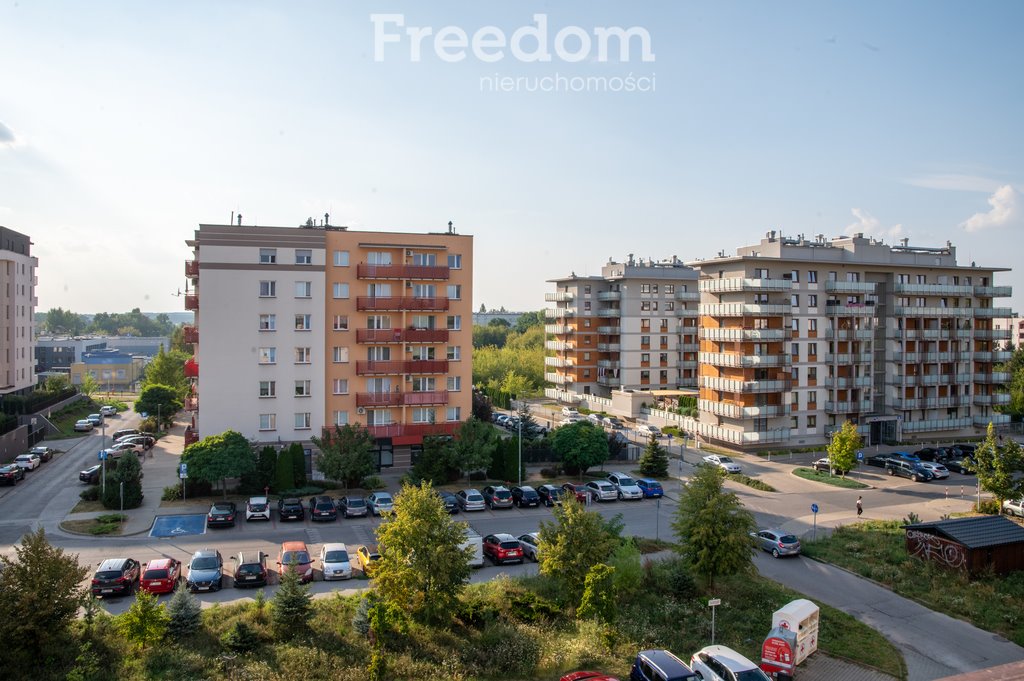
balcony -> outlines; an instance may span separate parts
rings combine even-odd
[[[699,306],[699,314],[715,317],[769,316],[784,315],[789,314],[792,309],[790,305],[776,304],[717,303],[719,304],[703,304]]]
[[[597,343],[597,350],[600,352],[621,352],[621,345],[618,343]]]
[[[995,426],[1005,426],[1010,424],[1011,418],[1009,414],[991,414],[987,415],[975,415],[973,418],[973,426],[979,428],[987,428],[990,422]]]
[[[716,366],[733,367],[772,367],[789,366],[792,360],[788,353],[782,353],[766,355],[746,355],[726,353],[717,353],[701,352],[698,356],[699,362]]]
[[[1012,286],[974,286],[974,295],[979,298],[1009,297],[1012,296]]]
[[[986,340],[1001,341],[1010,340],[1012,336],[1012,331],[1009,329],[976,329],[974,332],[974,338],[981,340]]]
[[[782,341],[789,340],[792,336],[791,329],[763,329],[731,328],[727,327],[717,328],[701,327],[700,332],[700,337],[706,340],[725,342],[758,341]]]
[[[825,377],[824,384],[826,388],[844,389],[859,388],[867,388],[872,386],[872,378],[869,376],[861,376],[857,377]]]
[[[411,424],[368,425],[367,429],[372,436],[376,438],[421,437],[428,435],[454,435],[461,423],[447,423],[435,424],[426,423],[422,424],[414,423]]]
[[[575,349],[575,343],[570,341],[556,341],[550,340],[545,342],[546,349],[556,351],[571,351]]]
[[[978,351],[973,353],[973,357],[975,361],[984,362],[1004,362],[1009,361],[1013,353],[1009,351],[997,350],[999,351]]]
[[[825,330],[825,339],[850,340],[869,340],[873,338],[874,334],[874,329],[834,329],[830,328]]]
[[[197,327],[189,325],[185,325],[183,328],[183,342],[191,344],[197,344],[199,341],[199,333]]]
[[[871,353],[844,353],[836,354],[828,353],[824,355],[826,363],[851,364],[869,363],[874,359]]]
[[[390,329],[356,329],[356,339],[358,343],[371,344],[395,344],[404,342],[417,343],[443,343],[448,341],[450,332],[446,329],[405,329],[394,328]]]
[[[186,294],[184,304],[186,310],[193,311],[199,311],[199,298],[197,294]]]
[[[1010,404],[1010,393],[993,393],[989,394],[974,394],[974,404],[985,406],[998,406]]]
[[[396,392],[373,392],[369,393],[356,393],[356,403],[357,407],[381,407],[400,406],[402,403],[402,393]]]
[[[900,294],[934,296],[971,296],[974,291],[974,287],[967,285],[927,284],[903,283],[896,283],[893,287],[893,293]]]
[[[379,265],[360,263],[357,267],[357,277],[361,279],[382,280],[448,280],[450,276],[450,268],[446,266],[414,265],[399,264]]]
[[[747,278],[736,278],[708,279],[699,280],[698,287],[700,292],[716,293],[745,292],[749,291],[758,292],[783,292],[792,290],[792,281],[787,279]]]
[[[969,417],[964,418],[944,419],[916,421],[903,421],[901,428],[903,432],[920,432],[939,431],[958,430],[971,427],[973,420]]]
[[[1012,316],[1012,312],[1011,308],[1001,307],[996,308],[973,308],[973,313],[976,318],[999,318],[1010,317]]]
[[[675,297],[678,301],[699,302],[700,298],[700,292],[698,291],[677,290]]]
[[[445,343],[449,341],[450,333],[448,329],[424,329],[412,328],[403,330],[403,341],[410,343]]]
[[[947,317],[968,318],[973,317],[972,308],[929,307],[894,307],[893,312],[894,316],[901,317]]]
[[[838,304],[830,305],[826,303],[825,310],[825,314],[831,316],[848,316],[871,317],[876,316],[876,309],[874,305],[862,304],[850,304],[842,305]]]
[[[372,360],[370,361],[356,361],[356,374],[361,375],[387,375],[410,374],[442,374],[448,372],[448,360]]]
[[[618,360],[602,359],[597,361],[597,366],[601,368],[610,369],[620,369],[620,363]]]
[[[868,282],[838,281],[825,281],[825,291],[829,293],[862,294],[873,294],[876,289],[876,284]]]
[[[356,299],[357,311],[400,311],[404,310],[415,311],[444,311],[449,309],[449,298],[443,297],[388,296],[384,297],[368,296],[361,296]]]
[[[992,372],[990,373],[980,373],[974,374],[973,379],[974,383],[994,384],[999,385],[1009,383],[1011,379],[1011,374],[1008,372]]]
[[[790,428],[782,428],[759,431],[748,431],[729,428],[699,422],[696,426],[699,434],[702,438],[738,445],[751,445],[784,442],[790,441],[791,436]]]
[[[826,413],[840,414],[849,413],[858,413],[871,411],[873,403],[869,400],[861,400],[859,401],[829,401],[825,403],[825,409]]]
[[[549,292],[544,294],[544,300],[547,302],[566,302],[574,300],[574,293],[570,291],[559,291],[557,292]]]
[[[611,387],[619,387],[622,385],[620,377],[605,375],[599,375],[597,379],[597,383],[604,386]]]
[[[897,352],[893,353],[893,360],[897,362],[914,363],[940,363],[966,361],[971,359],[971,352],[931,352],[913,353]]]
[[[747,393],[784,392],[790,390],[792,383],[790,379],[776,380],[754,380],[750,381],[704,376],[700,378],[700,386],[725,392],[740,393]]]
[[[545,317],[556,319],[567,318],[575,316],[576,308],[561,307],[556,308],[549,308],[545,309]]]
[[[414,374],[444,374],[448,373],[450,363],[446,360],[406,360],[403,373]]]
[[[574,328],[570,326],[562,324],[544,324],[544,330],[546,334],[561,335],[570,334],[574,332]]]
[[[599,318],[613,318],[621,316],[621,308],[602,307],[597,309],[596,314]]]
[[[621,300],[621,291],[602,291],[598,292],[596,296],[598,301],[606,302],[611,301],[617,301]]]
[[[195,278],[199,276],[199,262],[195,260],[185,260],[185,276],[191,278]]]
[[[616,335],[620,334],[622,326],[597,326],[597,333],[605,335]]]
[[[689,308],[677,307],[675,312],[677,317],[692,318],[697,318],[700,314],[699,310],[695,308]]]
[[[448,391],[445,390],[441,391],[413,391],[400,393],[402,396],[402,404],[406,406],[438,405],[447,404],[449,397]]]
[[[190,357],[184,364],[184,373],[187,378],[199,378],[199,366],[194,357]]]
[[[566,358],[549,356],[544,358],[544,365],[561,368],[574,366],[574,361],[570,358]]]
[[[679,344],[678,349],[681,352],[697,352],[699,349],[699,343],[684,343],[686,342]]]
[[[897,398],[893,400],[893,408],[900,410],[927,409],[935,409],[957,407],[970,405],[971,401],[971,396],[967,395],[958,395],[956,396],[916,398]]]
[[[713,400],[698,400],[698,407],[700,411],[730,418],[744,419],[757,418],[765,418],[787,416],[791,413],[791,405],[787,404],[779,405],[747,406],[726,402],[720,402]]]
[[[574,383],[571,376],[564,374],[547,372],[549,373],[545,373],[545,381],[556,384],[561,385]]]
[[[972,374],[944,374],[932,374],[908,375],[898,374],[887,380],[887,383],[894,385],[916,386],[965,384],[971,382]]]

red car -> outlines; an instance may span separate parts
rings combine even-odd
[[[487,535],[483,540],[483,552],[485,556],[489,557],[494,564],[497,565],[507,562],[517,562],[521,563],[525,560],[521,545],[517,539],[508,533]]]
[[[161,558],[150,561],[144,567],[140,583],[140,589],[153,594],[172,593],[180,582],[181,570],[181,562],[171,558]]]
[[[590,671],[578,671],[562,676],[559,681],[618,681],[618,678],[598,672]]]
[[[586,503],[590,493],[585,486],[567,482],[562,485],[563,496],[575,495],[576,500],[581,503]]]

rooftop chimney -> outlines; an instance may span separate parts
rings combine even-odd
[[[238,213],[237,218],[237,222],[238,226],[241,226],[242,224],[242,214],[240,213]]]

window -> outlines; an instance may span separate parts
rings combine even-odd
[[[268,414],[259,414],[259,430],[276,430],[276,414],[270,413]]]
[[[332,348],[332,361],[335,363],[345,363],[349,362],[349,347],[336,346]]]
[[[817,391],[813,390],[807,393],[807,402],[808,408],[812,408],[816,405],[817,401]]]
[[[584,301],[584,311],[590,311],[591,309],[591,301]]]
[[[640,357],[642,366],[648,365],[650,361],[650,354],[648,353],[642,353]]]
[[[413,409],[412,420],[415,423],[435,423],[435,410],[432,408],[418,408]]]
[[[333,379],[332,392],[336,395],[344,395],[349,393],[348,379]]]
[[[455,391],[453,392],[461,391],[461,376],[448,376],[446,380],[446,389],[449,391]]]
[[[294,329],[297,331],[307,331],[311,330],[311,314],[295,314],[295,324]]]
[[[295,254],[296,264],[301,265],[312,265],[312,251],[309,249],[296,249]]]
[[[675,309],[675,302],[673,301],[667,301],[664,303],[664,307],[665,311],[674,311]]]
[[[333,254],[333,262],[334,266],[339,267],[349,267],[349,251],[336,250]]]
[[[295,298],[312,298],[312,283],[308,281],[297,281],[295,284]]]
[[[650,377],[650,370],[643,370],[640,372],[641,382],[644,383],[649,383]]]
[[[307,397],[311,396],[311,380],[295,380],[295,397]]]
[[[295,347],[294,360],[296,364],[307,364],[311,362],[311,348],[307,347]]]
[[[817,332],[817,319],[811,318],[807,320],[808,324],[808,332]]]
[[[276,330],[276,315],[272,314],[261,314],[259,317],[259,331],[272,331]]]
[[[794,284],[799,282],[799,271],[797,270],[792,270],[791,273],[791,280]]]
[[[795,343],[791,343],[791,355],[794,360],[799,361],[799,344],[794,342]]]
[[[460,346],[447,346],[447,354],[446,356],[449,361],[459,361],[461,358]]]
[[[808,343],[808,357],[817,357],[817,343]]]
[[[456,300],[461,300],[461,285],[447,285],[447,295],[449,299]]]
[[[648,301],[644,300],[646,301],[641,301],[641,311],[650,311],[651,309],[651,301]]]
[[[668,360],[668,353],[659,353],[659,362],[660,366],[667,366]]]
[[[435,360],[435,348],[432,346],[410,346],[412,360],[420,361]]]
[[[657,284],[653,284],[652,283],[651,288],[652,293],[657,294],[658,292],[658,286]]]
[[[817,294],[808,294],[808,307],[813,308],[817,307]]]
[[[448,267],[452,269],[462,269],[462,254],[449,254],[447,257],[448,263]]]
[[[392,265],[392,254],[386,251],[384,252],[371,252],[367,253],[367,263],[373,265]]]
[[[276,381],[259,381],[259,398],[271,398],[276,397]]]
[[[261,248],[259,252],[259,260],[260,264],[275,264],[277,259],[276,253],[276,249],[272,248]]]
[[[809,367],[807,370],[807,377],[808,385],[816,384],[817,376],[817,367]]]
[[[667,383],[668,379],[668,372],[665,370],[661,370],[659,374],[659,383],[663,384]]]
[[[927,279],[926,275],[922,274],[917,274],[916,277],[916,283],[919,284],[925,284],[927,283]]]
[[[333,329],[336,331],[345,331],[349,330],[349,321],[347,315],[335,315],[333,319]]]
[[[276,347],[261,347],[258,352],[259,362],[261,364],[276,364]]]
[[[339,426],[343,426],[349,423],[348,415],[348,411],[334,411],[332,415],[332,421],[334,425]]]
[[[461,421],[461,407],[456,406],[454,407],[447,407],[446,412],[446,420],[450,422],[453,421]]]
[[[271,298],[276,297],[276,281],[260,281],[259,286],[259,297],[267,297]]]
[[[816,428],[816,415],[809,415],[806,417],[807,421],[807,428],[811,429]]]
[[[584,295],[588,295],[587,296],[591,295],[591,285],[585,285],[584,288]]]
[[[837,281],[837,272],[835,271],[829,271],[827,274],[827,281],[829,281],[833,282]]]
[[[433,377],[413,377],[412,384],[412,392],[433,392],[436,388],[436,379]]]
[[[650,344],[650,336],[644,335],[640,337],[641,346],[649,346]]]
[[[345,299],[349,298],[349,284],[337,282],[333,284],[333,299]]]
[[[641,319],[640,323],[641,325],[641,331],[650,331],[650,320],[648,319]]]
[[[413,253],[413,264],[416,266],[436,266],[436,253]]]
[[[584,321],[584,328],[590,328],[591,326],[591,321],[589,318],[585,318]],[[589,306],[589,303],[586,304]]]
[[[461,315],[447,315],[446,320],[446,328],[449,330],[461,330]]]
[[[799,335],[799,319],[793,318],[795,319],[791,319],[791,329],[794,334]]]
[[[294,427],[299,430],[304,429],[310,429],[311,415],[309,412],[294,413]]]
[[[665,294],[674,294],[675,292],[675,285],[673,284],[665,284],[663,288]]]
[[[799,307],[799,295],[797,294],[791,294],[791,306],[794,307]]]
[[[642,294],[647,293],[651,293],[651,285],[649,284],[641,284],[640,287],[640,291]]]
[[[807,279],[808,283],[817,283],[818,279],[818,272],[814,270],[809,270],[807,273]]]

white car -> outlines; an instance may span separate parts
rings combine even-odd
[[[633,479],[627,474],[620,472],[613,472],[608,475],[608,480],[617,490],[619,499],[643,499],[643,492]]]
[[[599,501],[615,501],[618,497],[618,491],[612,483],[604,480],[588,481],[584,487],[589,493],[592,499]]]
[[[271,509],[267,496],[255,496],[250,497],[246,505],[245,515],[246,521],[255,520],[265,520],[269,522],[271,519]]]
[[[602,419],[603,425],[610,428],[615,429],[619,429],[624,427],[622,422],[616,417],[607,416]]]
[[[320,555],[321,566],[324,580],[329,581],[339,579],[350,579],[353,573],[353,569],[346,545],[342,543],[328,543],[323,545]]]
[[[99,413],[104,417],[112,417],[117,415],[117,409],[113,406],[109,405],[105,405],[100,407]]]
[[[41,459],[39,455],[30,453],[28,454],[23,454],[18,456],[14,459],[13,463],[26,470],[34,470],[41,465]]]
[[[949,470],[943,465],[939,463],[926,461],[920,462],[920,466],[931,472],[934,479],[945,479],[949,477]]]
[[[74,429],[77,432],[88,432],[93,430],[94,426],[93,422],[88,419],[81,419],[75,422]]]
[[[641,424],[637,429],[638,434],[649,437],[653,435],[653,436],[660,437],[662,436],[660,429],[656,426],[648,424]]]
[[[710,455],[703,457],[704,463],[718,467],[724,470],[728,473],[740,473],[741,469],[740,465],[727,456],[717,455]]]
[[[1020,517],[1024,517],[1024,499],[1015,499],[1013,500],[1005,500],[1002,505],[1004,513]]]
[[[561,423],[566,424],[570,424],[580,422],[585,420],[583,416],[579,414],[573,414],[575,415],[566,416]]]
[[[580,415],[577,409],[572,407],[563,407],[561,412],[563,416],[567,417],[576,416],[580,416]]]
[[[374,492],[366,497],[366,505],[372,515],[379,516],[384,513],[393,511],[393,497],[387,492]]]
[[[734,681],[738,679],[745,681],[771,681],[770,677],[761,670],[759,666],[735,651],[727,647],[719,645],[708,646],[693,654],[690,663],[691,670],[699,675],[703,681]]]

